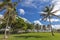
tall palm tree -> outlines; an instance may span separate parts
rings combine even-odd
[[[9,23],[11,23],[15,20],[16,14],[15,15],[16,11],[16,7],[18,2],[13,2],[12,4],[12,0],[2,0],[0,3],[0,11],[6,10],[5,15],[4,13],[4,18],[6,22],[6,23],[5,36],[4,37],[6,40],[7,36],[7,30],[6,30],[11,24]],[[19,0],[18,0],[19,2],[21,1]],[[13,21],[12,22],[12,20],[13,20]]]
[[[55,5],[54,4],[49,6],[48,7],[47,5],[43,11],[43,14],[42,12],[40,16],[44,17],[41,19],[46,21],[48,18],[50,23],[51,29],[52,36],[54,36],[53,29],[51,25],[51,18],[53,18],[53,16],[60,18],[60,16],[55,15],[54,13],[55,13],[60,10],[57,10],[53,11]]]

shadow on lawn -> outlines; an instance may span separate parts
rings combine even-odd
[[[36,36],[30,35],[32,36],[15,36],[13,37],[22,38],[31,38],[29,37],[36,38],[47,38],[47,36]]]

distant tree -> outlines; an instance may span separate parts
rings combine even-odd
[[[17,21],[13,23],[12,22],[12,27],[13,31],[17,29],[26,30],[27,28],[27,26],[23,19],[22,19],[18,17],[17,17],[16,21],[17,19]]]
[[[55,30],[60,33],[60,29]]]
[[[43,30],[46,30],[46,26],[44,24],[43,26]]]
[[[26,32],[32,32],[32,31],[34,27],[34,25],[29,23],[26,23],[27,27]]]
[[[27,24],[27,29],[33,29],[34,25],[29,23],[25,23]]]
[[[47,26],[47,27],[50,31],[51,29],[51,27],[49,23]]]
[[[37,31],[38,33],[40,29],[40,26],[41,25],[37,24],[36,23],[35,28]]]

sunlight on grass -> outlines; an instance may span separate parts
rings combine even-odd
[[[24,34],[11,34],[9,38],[7,39],[10,40],[60,40],[60,33],[55,33],[55,36],[52,36],[51,33],[26,33]],[[0,35],[0,39],[1,38],[4,36]]]

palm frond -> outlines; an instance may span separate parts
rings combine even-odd
[[[1,3],[3,4],[0,4],[0,9],[2,9],[4,7],[5,3]]]
[[[49,16],[44,16],[41,20],[41,21],[45,20],[43,21],[47,20],[47,17]]]
[[[47,14],[42,14],[44,13],[40,14],[40,16],[47,16]]]
[[[52,4],[50,7],[50,11],[52,11],[54,8],[55,4]]]
[[[17,2],[12,3],[14,4],[15,7],[18,3],[19,2]]]
[[[55,13],[59,11],[60,11],[60,10],[56,10],[51,13]]]
[[[49,7],[47,5],[43,11],[44,12],[45,12],[49,11]]]
[[[60,16],[54,14],[50,14],[57,17],[58,18],[60,18]]]
[[[1,12],[7,8],[1,8],[0,11]]]

